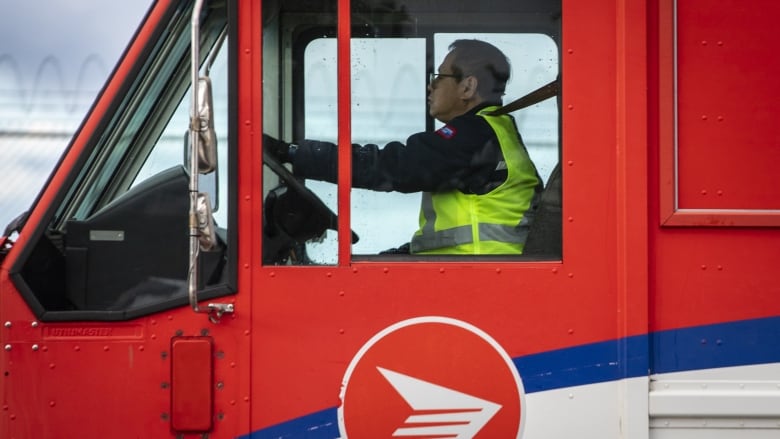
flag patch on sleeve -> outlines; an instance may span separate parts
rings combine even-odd
[[[454,137],[456,133],[456,129],[448,125],[446,125],[435,132],[439,135],[439,136],[445,139],[450,139]]]

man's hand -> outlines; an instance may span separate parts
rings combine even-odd
[[[281,162],[285,163],[289,163],[291,158],[289,152],[290,148],[290,144],[267,135],[263,133],[263,149],[268,152],[275,157]]]

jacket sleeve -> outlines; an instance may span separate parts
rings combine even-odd
[[[464,188],[476,174],[493,171],[497,162],[496,150],[500,156],[500,149],[489,126],[481,120],[465,120],[448,126],[451,131],[424,132],[411,135],[405,143],[391,142],[381,149],[376,145],[352,145],[352,157],[353,165],[352,186],[380,191],[416,192],[421,191],[439,191]],[[334,143],[306,140],[300,143],[293,159],[294,174],[302,177],[335,183],[337,179],[337,149]]]

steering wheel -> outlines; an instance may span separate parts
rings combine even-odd
[[[337,230],[338,226],[338,219],[336,214],[313,192],[299,180],[276,157],[266,151],[263,151],[263,162],[285,182],[289,188],[296,192],[304,201],[312,206],[317,211],[321,213],[328,218],[328,228],[332,230]],[[358,242],[358,235],[352,230],[351,235],[352,245]]]

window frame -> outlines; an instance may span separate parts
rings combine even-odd
[[[55,238],[52,233],[61,234],[73,208],[83,203],[83,188],[94,186],[100,175],[108,175],[110,180],[88,206],[87,217],[129,188],[145,160],[133,160],[130,156],[137,154],[138,142],[150,145],[143,150],[147,153],[156,142],[147,142],[150,137],[161,134],[166,123],[149,122],[164,109],[150,108],[139,122],[141,127],[131,132],[133,137],[127,143],[136,147],[123,149],[112,172],[105,172],[107,157],[115,152],[112,137],[126,134],[128,120],[137,118],[136,112],[140,104],[147,101],[148,84],[155,81],[161,60],[169,53],[162,49],[183,35],[188,42],[189,32],[177,33],[190,24],[188,9],[177,3],[165,11],[132,66],[132,74],[124,77],[133,79],[121,84],[121,90],[102,112],[89,115],[87,121],[98,120],[92,130],[75,136],[73,142],[78,142],[80,136],[90,136],[81,150],[73,150],[72,145],[66,153],[66,159],[73,163],[43,218],[32,232],[23,252],[10,269],[10,278],[37,317],[43,321],[126,321],[165,310],[189,306],[189,299],[186,294],[127,309],[72,309],[51,303],[66,300],[67,290],[63,286],[60,293],[41,286],[34,278],[48,275],[39,271],[35,265],[44,263],[40,257],[53,257],[50,248],[56,252],[50,241]],[[198,297],[208,299],[233,294],[237,291],[237,209],[235,201],[237,191],[236,134],[237,120],[237,25],[237,2],[228,2],[225,18],[214,19],[228,27],[228,45],[222,49],[228,53],[228,105],[226,114],[228,130],[227,166],[228,220],[226,260],[221,277],[217,282],[201,289]],[[182,56],[165,76],[167,82],[187,82],[189,75],[189,43],[182,48],[172,44],[182,51]],[[210,46],[220,32],[212,30],[204,33],[204,43]],[[179,102],[164,106],[172,114]],[[203,26],[212,26],[216,21],[206,19]],[[170,90],[162,90],[158,96],[171,95]],[[65,264],[64,255],[61,260],[51,265]],[[185,223],[181,233],[187,233]],[[120,177],[113,176],[114,172],[121,173]],[[204,58],[209,51],[201,51]],[[186,268],[181,277],[186,279]],[[185,101],[188,94],[182,90]]]
[[[474,25],[457,19],[458,14],[449,14],[452,24],[445,26],[440,25],[441,14],[428,13],[430,20],[416,23],[414,36],[398,32],[390,25],[364,26],[345,21],[343,16],[348,14],[340,13],[337,25],[311,24],[301,23],[302,30],[288,24],[288,29],[282,37],[282,47],[291,47],[292,64],[303,66],[306,49],[311,42],[319,38],[344,38],[348,30],[350,38],[366,38],[381,34],[381,38],[424,38],[426,42],[426,71],[431,72],[436,70],[433,57],[435,35],[443,33],[489,33],[493,34],[508,33],[517,33],[518,26],[523,26],[523,33],[546,34],[556,44],[558,59],[558,78],[563,70],[560,18],[557,22],[557,26],[526,22],[521,25],[509,17],[488,13],[490,25]],[[344,266],[351,262],[374,261],[411,261],[418,262],[465,261],[561,261],[564,255],[509,255],[503,256],[481,255],[393,255],[353,254],[349,240],[344,240],[352,224],[350,211],[352,207],[351,187],[343,188],[343,182],[351,180],[351,172],[340,172],[338,188],[339,231],[337,265]],[[291,120],[282,128],[282,132],[291,132],[291,139],[304,138],[305,103],[304,72],[301,67],[288,73],[291,83],[296,85],[292,87]],[[339,114],[338,132],[351,132],[350,126],[343,118],[351,119],[350,107],[351,99],[347,100],[348,104],[341,105],[344,96],[350,96],[349,84],[352,75],[339,74],[338,82],[337,103]],[[563,161],[562,113],[558,96],[558,139],[557,151],[559,164]],[[345,50],[349,51],[349,45],[337,40],[337,64],[340,72],[349,68],[349,59],[345,63],[341,58]],[[432,131],[436,121],[426,113],[426,130]],[[345,163],[343,152],[344,147],[340,146],[339,163]],[[350,144],[349,140],[342,140],[339,133],[339,144]],[[320,22],[328,19],[320,17]]]

